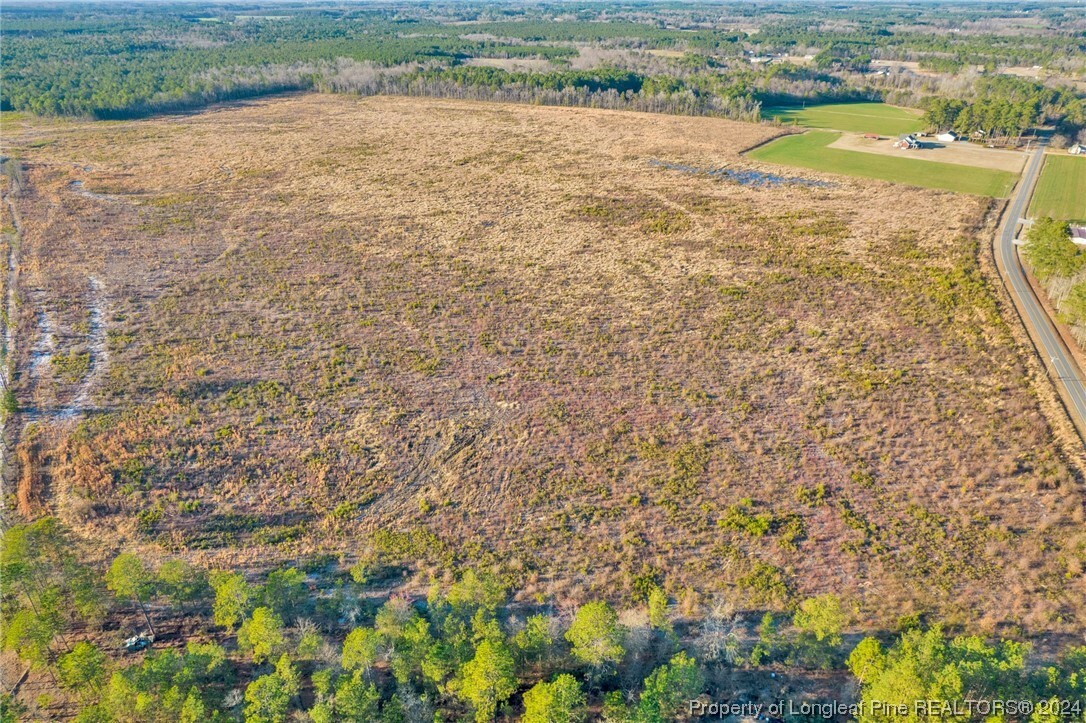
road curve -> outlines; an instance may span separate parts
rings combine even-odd
[[[1002,228],[997,239],[996,252],[999,264],[1003,271],[1005,283],[1028,331],[1042,357],[1042,361],[1065,403],[1073,422],[1081,434],[1086,434],[1086,388],[1083,383],[1083,377],[1076,362],[1068,351],[1026,277],[1014,244],[1015,234],[1019,221],[1024,215],[1043,161],[1043,147],[1039,147],[1028,162],[1015,194],[1006,212]]]

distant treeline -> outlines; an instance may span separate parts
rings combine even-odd
[[[904,60],[912,59],[919,54],[930,54],[933,70],[953,67],[933,58],[951,59],[957,67],[967,64],[995,67],[999,65],[1045,65],[1064,58],[1086,55],[1086,40],[1081,33],[1053,33],[1045,35],[1014,36],[1003,34],[961,34],[957,26],[963,19],[942,23],[915,12],[901,19],[911,25],[930,25],[930,31],[889,29],[894,26],[893,18],[888,15],[879,16],[865,27],[843,30],[812,24],[809,18],[767,26],[749,40],[767,51],[786,51],[792,48],[826,48],[828,42],[851,55]]]
[[[599,108],[691,115],[719,116],[737,120],[756,121],[760,119],[761,103],[748,96],[728,96],[716,94],[698,94],[687,88],[663,89],[649,79],[615,69],[542,74],[514,73],[488,68],[453,68],[455,69],[415,72],[394,76],[377,73],[365,79],[341,75],[334,77],[322,89],[368,95],[389,94]]]
[[[714,27],[714,18],[699,11],[662,7],[651,16],[619,8],[582,10],[557,22],[545,7],[503,8],[467,5],[439,12],[424,5],[408,8],[349,8],[281,6],[264,14],[229,11],[220,6],[53,8],[24,6],[5,11],[0,58],[5,72],[0,91],[0,110],[115,120],[194,109],[213,103],[287,91],[315,89],[363,93],[384,92],[717,115],[746,120],[757,119],[760,105],[826,101],[881,100],[929,108],[929,121],[935,126],[1013,135],[1038,122],[1055,122],[1064,136],[1073,139],[1085,125],[1082,98],[1069,90],[1054,90],[1031,80],[997,76],[957,80],[954,74],[974,65],[1069,58],[1086,53],[1086,40],[1060,32],[1025,37],[926,33],[898,28],[927,24],[945,29],[965,18],[990,19],[994,12],[978,8],[952,13],[938,5],[922,13],[898,8],[833,10],[846,24],[816,23],[797,7],[785,5],[755,34]],[[947,74],[936,78],[903,73],[875,76],[868,73],[873,57],[920,57],[923,67]],[[533,72],[472,64],[477,59],[536,59]],[[758,10],[736,6],[729,11],[756,24]],[[784,54],[810,54],[812,63],[792,62]],[[1051,23],[1067,21],[1053,9]]]

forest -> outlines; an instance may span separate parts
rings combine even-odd
[[[119,119],[197,108],[216,102],[295,90],[446,96],[632,109],[756,120],[760,106],[821,101],[877,100],[927,109],[933,126],[1012,137],[1037,124],[1056,124],[1058,145],[1075,141],[1086,124],[1082,91],[1072,86],[1085,70],[1086,40],[1072,13],[1057,4],[1038,13],[1049,32],[1012,32],[1000,7],[970,6],[955,10],[936,5],[921,12],[886,7],[874,13],[860,6],[837,8],[832,23],[825,8],[801,19],[798,5],[785,3],[760,10],[731,5],[665,8],[649,17],[639,10],[591,4],[558,10],[545,5],[512,8],[468,5],[455,9],[426,5],[356,8],[284,5],[242,12],[214,6],[145,6],[98,5],[66,11],[64,6],[7,8],[2,30],[5,82],[0,92],[0,109],[44,115]],[[1001,68],[1033,64],[1050,72],[1050,81],[1000,74]],[[918,61],[922,71],[871,72],[875,61]],[[517,60],[535,63],[530,69],[516,69]]]
[[[38,697],[39,709],[67,699],[76,702],[79,722],[229,721],[268,723],[303,713],[312,721],[490,721],[515,715],[530,723],[582,722],[589,716],[614,723],[663,723],[687,718],[715,701],[734,699],[727,682],[734,671],[828,670],[847,667],[853,682],[836,693],[835,704],[855,707],[860,722],[901,719],[885,712],[923,700],[963,704],[968,700],[1014,701],[1016,714],[987,720],[1086,720],[1086,647],[1068,647],[1054,658],[1035,660],[1028,644],[1010,638],[993,643],[913,617],[900,620],[899,630],[858,639],[844,634],[852,621],[848,603],[831,594],[803,600],[789,614],[766,613],[750,626],[733,610],[687,598],[678,600],[647,577],[620,613],[611,601],[595,600],[564,610],[541,598],[533,605],[511,605],[509,586],[497,575],[468,568],[434,581],[425,593],[381,593],[396,573],[377,555],[352,561],[317,557],[254,577],[231,571],[207,570],[180,559],[150,559],[125,551],[106,561],[89,561],[84,546],[58,521],[49,517],[5,530],[0,569],[6,582],[0,602],[6,625],[1,643],[28,667],[45,673],[56,689]],[[119,651],[127,629],[139,629],[153,648],[140,653]],[[7,693],[0,700],[0,721],[18,721],[22,707]],[[796,709],[828,704],[808,697],[791,702]]]

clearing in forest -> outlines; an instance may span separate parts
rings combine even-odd
[[[875,102],[816,104],[804,106],[772,106],[763,108],[762,116],[767,119],[776,119],[785,124],[792,124],[808,128],[830,129],[839,131],[893,135],[916,132],[923,129],[924,125],[919,111]]]

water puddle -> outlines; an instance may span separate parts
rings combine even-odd
[[[80,195],[91,199],[108,202],[116,202],[120,200],[117,196],[93,192],[85,189],[83,181],[80,180],[70,181],[69,187],[75,192]]]
[[[648,163],[653,166],[684,173],[728,180],[744,186],[760,188],[769,188],[781,186],[798,186],[814,188],[830,188],[836,185],[830,182],[796,177],[785,176],[774,173],[750,169],[734,169],[725,167],[714,169],[700,169],[689,165],[673,163],[651,159]]]

